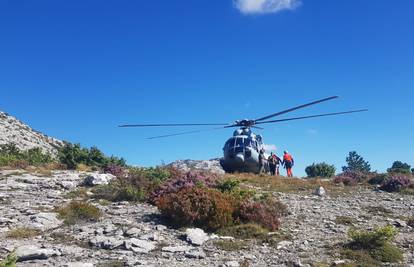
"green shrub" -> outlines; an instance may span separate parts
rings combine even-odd
[[[229,178],[231,179],[219,180],[217,183],[216,188],[222,192],[225,193],[233,192],[234,190],[238,189],[241,182],[240,181],[240,180]]]
[[[26,151],[20,151],[15,144],[12,143],[0,145],[0,166],[8,166],[16,168],[20,168],[22,169],[26,168],[30,165],[34,166],[38,166],[52,163],[55,161],[50,154],[44,152],[39,148],[33,148]]]
[[[355,253],[367,254],[375,260],[385,262],[398,262],[402,260],[403,256],[401,250],[394,245],[390,243],[395,237],[397,233],[396,229],[392,226],[389,225],[384,227],[378,228],[373,231],[355,231],[353,230],[349,232],[349,235],[352,240],[349,244],[347,244],[348,253],[352,255],[352,251]]]
[[[96,207],[90,203],[77,201],[71,201],[67,206],[57,209],[60,218],[64,220],[65,224],[71,225],[75,224],[79,222],[92,221],[97,221],[102,215],[101,211]]]
[[[99,149],[95,147],[87,148],[82,148],[80,144],[74,144],[68,143],[59,150],[58,158],[61,163],[66,165],[70,169],[75,169],[79,164],[83,164],[87,166],[94,166],[102,168],[106,166],[111,165],[126,166],[126,163],[124,159],[115,157],[114,156],[108,157],[103,154]]]
[[[17,260],[17,256],[13,253],[12,253],[8,255],[7,255],[5,259],[1,261],[0,262],[0,267],[15,267],[16,265]]]
[[[266,237],[268,235],[269,231],[261,226],[257,224],[251,223],[247,224],[244,224],[227,227],[219,230],[218,233],[219,234],[223,236],[230,236],[239,239],[262,239]]]
[[[330,165],[326,163],[322,162],[324,163],[313,164],[305,169],[307,176],[312,178],[315,177],[327,177],[329,178],[335,175],[336,169],[334,165]]]
[[[391,168],[387,169],[387,172],[390,173],[395,173],[410,174],[411,172],[411,166],[406,163],[404,163],[400,161],[395,161],[392,166]]]
[[[368,180],[368,184],[369,183],[373,185],[379,185],[385,183],[389,178],[390,177],[386,174],[375,174],[373,177]]]
[[[347,165],[342,168],[343,172],[352,171],[360,172],[364,173],[368,173],[371,171],[371,167],[368,161],[367,161],[355,151],[351,151],[346,159]]]
[[[360,248],[365,249],[373,248],[382,246],[386,243],[393,240],[397,233],[396,229],[392,226],[389,225],[384,227],[378,228],[371,232],[365,231],[357,231],[351,230],[349,233],[350,238],[352,239],[352,244],[351,242],[352,247]]]
[[[221,228],[229,226],[233,224],[234,201],[231,197],[216,190],[207,188],[189,187],[183,189],[179,192],[167,194],[157,198],[156,203],[157,206],[163,215],[168,218],[177,226],[194,226],[202,228],[208,231],[214,231]]]

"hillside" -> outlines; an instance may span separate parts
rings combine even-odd
[[[62,146],[64,142],[55,138],[50,137],[35,130],[26,124],[4,112],[0,112],[0,144],[14,143],[21,150],[26,150],[37,147],[41,148],[45,152],[56,154],[58,147]]]

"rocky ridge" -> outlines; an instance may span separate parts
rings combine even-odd
[[[32,128],[27,125],[14,117],[4,112],[0,112],[0,144],[14,143],[21,150],[26,150],[37,147],[41,148],[45,152],[56,154],[57,148],[63,146],[64,142],[55,138],[50,137],[32,129]]]

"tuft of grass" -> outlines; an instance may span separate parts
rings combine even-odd
[[[350,217],[344,216],[338,216],[337,218],[336,216],[335,223],[338,224],[350,226],[354,225],[356,223],[356,219]]]
[[[80,187],[73,191],[68,192],[64,197],[67,199],[88,199],[88,189],[83,187]]]
[[[64,220],[65,224],[69,225],[73,225],[82,222],[93,221],[97,221],[102,215],[101,211],[96,207],[90,203],[78,201],[71,201],[67,206],[57,209],[60,218]]]
[[[215,243],[214,244],[218,249],[226,251],[238,251],[243,249],[249,244],[245,241],[237,240],[218,240],[213,242]]]
[[[218,231],[219,234],[223,236],[230,236],[239,239],[261,239],[265,238],[268,234],[270,232],[261,226],[256,224],[251,223],[249,224],[243,224],[224,228]]]
[[[81,241],[73,237],[72,235],[63,233],[64,232],[52,232],[50,236],[53,240],[52,242],[56,244],[65,245],[70,245],[68,246],[74,245],[83,248],[90,248],[89,243],[90,242],[82,241]]]
[[[108,262],[102,262],[98,264],[98,266],[103,267],[124,267],[125,265],[125,263],[120,261],[110,261]]]
[[[0,262],[0,267],[15,267],[16,265],[17,260],[17,256],[13,253],[12,253],[8,255],[7,255],[5,259],[1,261]]]
[[[17,228],[9,231],[7,232],[6,237],[12,239],[26,239],[34,237],[39,235],[40,233],[41,235],[41,231],[37,229],[30,228],[24,227],[20,227],[22,228]]]
[[[392,211],[388,209],[383,207],[384,206],[368,206],[370,207],[366,207],[365,209],[367,212],[372,214],[381,216],[386,217],[392,215],[393,213]]]

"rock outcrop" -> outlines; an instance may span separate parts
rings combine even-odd
[[[223,174],[225,173],[223,169],[220,164],[220,159],[202,160],[191,160],[187,159],[189,160],[179,160],[167,165],[184,171],[196,170],[197,171],[206,171],[218,174]]]
[[[47,136],[39,132],[34,130],[26,124],[4,112],[0,112],[0,144],[14,143],[20,150],[27,150],[33,148],[39,147],[45,152],[53,154],[56,154],[58,148],[64,145],[63,141]]]

